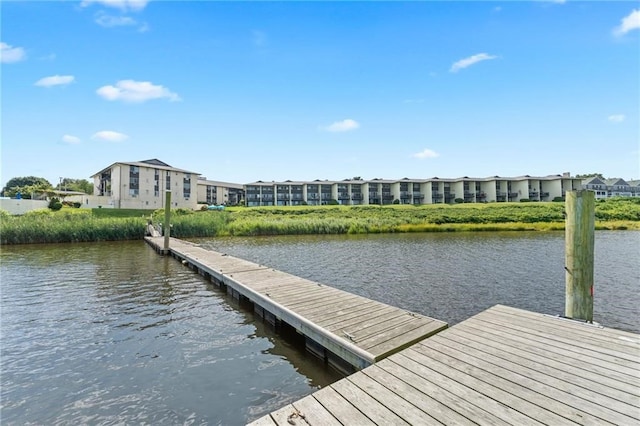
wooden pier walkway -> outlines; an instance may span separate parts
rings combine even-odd
[[[366,367],[392,354],[445,329],[447,323],[378,302],[261,265],[213,251],[179,239],[170,238],[170,254],[215,283],[226,288],[227,292],[240,299],[244,298],[253,303],[256,312],[272,323],[285,322],[305,337],[307,349],[343,371],[350,373]],[[164,237],[145,237],[146,241],[158,251],[162,251]]]
[[[437,334],[352,375],[253,422],[251,426],[332,425],[428,425],[432,424],[537,425],[640,425],[640,335],[498,305]]]

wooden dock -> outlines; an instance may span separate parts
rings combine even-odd
[[[242,259],[202,248],[192,243],[170,238],[170,254],[208,279],[226,289],[228,293],[239,299],[251,302],[256,312],[275,325],[284,322],[304,336],[307,349],[344,372],[349,373],[359,370],[447,328],[447,323],[378,302]],[[163,237],[145,237],[146,241],[158,251],[163,251]]]
[[[421,342],[253,422],[251,426],[332,425],[428,425],[432,424],[539,425],[640,425],[640,335],[498,305]]]

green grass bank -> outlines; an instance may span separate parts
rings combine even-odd
[[[229,208],[224,211],[203,211],[193,212],[180,209],[172,211],[172,235],[179,238],[227,236],[295,235],[310,234],[344,234],[416,232],[503,231],[551,231],[564,229],[564,203],[503,203],[412,206],[408,205],[374,206],[307,206],[291,207]],[[57,212],[46,210],[33,211],[22,216],[10,216],[6,212],[0,213],[0,240],[2,244],[55,243],[143,239],[146,222],[150,219],[155,223],[163,223],[164,211],[98,209],[92,210],[64,208]],[[619,198],[596,202],[596,229],[623,229],[640,230],[640,199]]]

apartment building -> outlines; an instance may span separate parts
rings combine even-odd
[[[515,202],[523,200],[536,201],[550,201],[564,196],[567,191],[582,189],[582,179],[572,177],[566,174],[540,177],[525,176],[513,177],[494,176],[485,178],[443,178],[386,180],[382,179],[364,180],[323,181],[299,182],[290,181],[280,182],[268,182],[258,181],[245,185],[247,206],[323,205],[327,204],[354,205],[423,204],[450,204],[460,202],[476,203],[483,202]]]
[[[233,183],[209,180],[202,176],[197,179],[197,196],[198,204],[217,205],[226,205],[233,206],[241,204],[245,198],[245,193],[243,185]]]
[[[197,209],[197,189],[196,185],[199,173],[173,167],[157,159],[151,159],[137,162],[116,162],[96,173],[92,176],[94,183],[94,195],[83,199],[83,206],[90,207],[141,209],[156,209],[164,207],[166,191],[170,190],[172,194],[171,199],[171,208],[178,208]]]
[[[604,199],[612,197],[640,197],[640,180],[633,180],[628,182],[622,179],[618,178],[604,179],[597,176],[582,180],[583,188],[594,191],[596,199]]]

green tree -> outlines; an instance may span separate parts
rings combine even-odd
[[[73,191],[82,192],[89,194],[93,194],[93,184],[85,179],[81,179],[63,178],[61,182],[56,187],[57,190]]]
[[[25,177],[14,177],[8,181],[2,191],[3,196],[14,197],[20,192],[23,198],[31,198],[32,194],[45,192],[53,188],[50,182],[43,178],[32,176]]]
[[[600,173],[590,173],[586,174],[576,174],[575,178],[585,179],[593,177],[597,177],[604,180],[605,179],[607,179]]]

